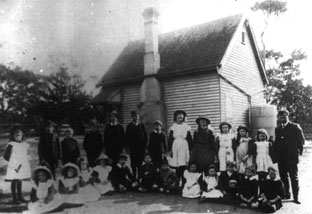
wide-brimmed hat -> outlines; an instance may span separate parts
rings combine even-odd
[[[220,123],[219,127],[220,131],[222,131],[222,127],[223,125],[227,125],[230,130],[232,127],[233,126],[229,123],[225,121],[221,123]]]
[[[210,123],[210,121],[207,116],[201,115],[202,116],[198,116],[197,120],[196,118],[196,123],[199,125],[200,120],[205,120],[207,123],[208,126]]]
[[[246,126],[244,126],[240,125],[237,129],[237,133],[238,132],[242,129],[246,131],[248,134],[249,130]]]
[[[159,124],[161,126],[163,126],[163,123],[159,120],[155,120],[154,123],[154,125]]]
[[[180,114],[184,115],[183,116],[183,121],[185,121],[185,117],[187,116],[186,112],[182,110],[176,110],[174,113],[174,121],[176,121],[177,116]]]
[[[80,171],[77,165],[69,162],[70,163],[66,163],[61,169],[61,176],[62,174],[65,178],[66,175],[66,171],[67,173],[68,168],[72,168],[75,169],[76,173],[76,176],[74,177],[78,176]]]
[[[39,166],[35,168],[33,172],[32,179],[33,177],[33,181],[34,180],[38,179],[36,178],[37,174],[39,171],[43,171],[47,173],[48,179],[52,179],[53,177],[50,169],[46,166]]]
[[[101,160],[106,160],[108,163],[109,165],[112,161],[106,154],[102,154],[94,161],[97,163]]]

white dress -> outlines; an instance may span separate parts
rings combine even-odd
[[[207,191],[203,191],[202,196],[200,197],[205,198],[221,198],[223,197],[223,193],[219,190],[218,189],[214,189],[218,186],[218,182],[216,178],[217,177],[209,176],[204,176],[203,174],[203,178],[205,182],[207,185],[207,190],[213,188],[213,189],[208,192]]]
[[[30,179],[31,175],[31,171],[30,166],[28,152],[29,144],[25,142],[16,142],[12,141],[7,145],[12,145],[12,150],[10,158],[7,169],[7,174],[6,172],[5,180],[22,179]]]
[[[219,165],[219,171],[225,171],[226,169],[226,162],[229,161],[233,162],[234,160],[234,152],[232,146],[232,140],[234,137],[235,136],[231,133],[227,133],[229,134],[221,134],[217,137],[219,137],[219,149],[218,154],[220,167]]]
[[[188,162],[190,157],[189,154],[189,150],[188,143],[186,139],[187,133],[191,130],[189,126],[185,123],[179,124],[175,123],[171,126],[170,130],[173,131],[173,137],[174,139],[172,147],[172,158],[169,163],[169,165],[173,167],[186,166]]]
[[[94,186],[90,184],[86,184],[85,186],[81,187],[80,186],[79,192],[87,203],[88,202],[96,201],[100,198],[100,194]],[[91,179],[93,170],[91,169],[93,168],[89,168],[89,170],[81,170],[80,175],[83,182],[87,182]]]
[[[98,165],[94,167],[93,170],[98,173],[99,177],[100,183],[94,183],[94,186],[97,191],[101,194],[105,194],[106,193],[114,190],[111,182],[108,178],[109,174],[112,169],[112,167],[111,166],[107,166],[103,167],[99,165]]]
[[[182,192],[182,196],[188,198],[196,198],[200,197],[200,193],[201,193],[200,187],[198,183],[198,180],[201,174],[199,173],[194,172],[190,172],[187,170],[185,170],[184,173],[184,178],[186,179],[186,183],[185,184]]]
[[[44,201],[47,197],[48,195],[48,191],[50,187],[54,188],[54,181],[50,179],[46,182],[39,182],[37,186],[33,181],[31,184],[32,188],[36,190],[36,196],[38,199],[38,201],[32,203],[31,201],[28,205],[28,211],[24,213],[43,213],[51,211],[59,207],[63,202],[62,197],[58,194],[54,194],[54,196],[53,200],[46,204]]]
[[[267,172],[268,167],[273,166],[273,163],[269,154],[269,150],[270,144],[268,141],[259,141],[255,142],[257,148],[256,149],[257,153],[256,160],[257,168],[257,172]]]
[[[85,202],[84,198],[78,190],[78,193],[66,194],[60,194],[64,203],[75,204],[84,204]],[[69,189],[73,189],[76,184],[79,184],[79,179],[78,177],[70,178],[64,178],[62,175],[59,180],[63,183],[64,187]]]
[[[236,151],[236,156],[237,168],[237,172],[241,174],[243,174],[245,173],[245,169],[247,166],[251,166],[254,165],[253,161],[253,157],[250,155],[244,163],[242,160],[248,153],[248,144],[251,139],[252,138],[246,137],[242,137],[239,142],[239,145]]]

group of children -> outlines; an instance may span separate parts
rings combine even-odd
[[[174,116],[174,124],[169,128],[168,146],[166,136],[162,131],[162,123],[158,120],[154,123],[155,129],[150,135],[146,150],[149,152],[144,154],[143,164],[139,166],[138,173],[133,174],[126,164],[128,155],[120,154],[117,162],[112,163],[110,158],[102,153],[96,160],[96,166],[89,167],[87,158],[81,157],[76,160],[71,159],[62,167],[60,176],[55,176],[47,166],[40,166],[33,171],[33,187],[31,193],[31,202],[28,209],[49,211],[56,208],[64,203],[84,204],[82,203],[99,200],[101,194],[108,194],[113,191],[122,192],[132,190],[182,194],[183,197],[192,198],[200,197],[200,201],[240,201],[240,206],[254,208],[261,206],[264,211],[271,212],[281,207],[281,200],[283,196],[282,183],[276,179],[276,170],[273,166],[271,144],[267,133],[263,128],[257,131],[256,141],[249,137],[247,128],[241,125],[237,130],[237,137],[231,133],[231,124],[224,122],[220,124],[220,134],[215,136],[209,126],[210,120],[203,116],[198,117],[196,121],[198,128],[192,136],[190,127],[185,121],[186,115],[185,111],[175,111]],[[19,128],[12,130],[9,146],[5,155],[9,162],[6,179],[10,181],[14,205],[25,201],[21,193],[21,181],[30,177],[30,167],[27,158],[27,144],[24,140],[23,130]],[[68,142],[68,148],[72,148],[77,143]]]

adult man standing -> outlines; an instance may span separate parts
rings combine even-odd
[[[280,110],[278,113],[278,120],[280,124],[275,130],[275,141],[273,146],[274,152],[276,156],[281,179],[285,186],[286,195],[286,199],[290,199],[289,183],[288,176],[289,175],[291,182],[293,197],[295,203],[300,204],[300,201],[298,199],[299,188],[298,167],[299,159],[299,155],[302,155],[303,147],[305,140],[302,129],[301,129],[300,125],[289,121],[289,112],[286,110]]]
[[[132,122],[127,125],[126,132],[126,147],[129,148],[130,152],[130,157],[132,172],[135,177],[137,177],[137,172],[139,171],[139,167],[142,165],[144,153],[147,148],[147,135],[146,130],[144,124],[139,121],[140,117],[138,113],[135,111],[131,111]]]

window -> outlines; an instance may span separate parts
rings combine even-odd
[[[242,32],[241,43],[244,44],[245,44],[245,32]]]

